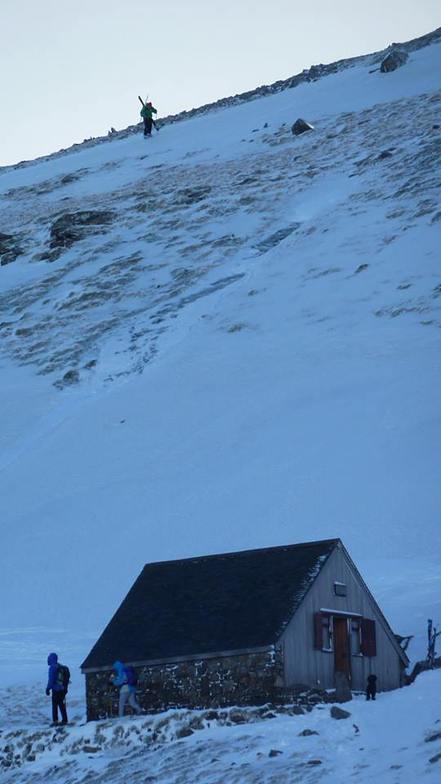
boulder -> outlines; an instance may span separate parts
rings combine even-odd
[[[349,718],[351,714],[349,712],[342,709],[337,706],[332,706],[330,711],[331,717],[338,720],[343,719]]]
[[[383,60],[380,67],[380,71],[383,73],[391,72],[395,70],[405,64],[408,58],[408,54],[402,50],[397,49],[393,49]]]
[[[293,135],[299,135],[305,132],[314,130],[313,126],[301,118],[298,118],[291,127],[291,131]]]

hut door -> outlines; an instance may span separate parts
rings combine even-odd
[[[346,674],[350,679],[350,665],[349,650],[348,627],[348,623],[346,618],[334,616],[333,621],[334,650],[335,654],[335,671],[342,672]]]

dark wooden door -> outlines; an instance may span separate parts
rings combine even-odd
[[[348,628],[347,619],[345,618],[333,616],[333,634],[334,642],[335,664],[335,671],[342,672],[350,678],[350,664],[349,649]]]

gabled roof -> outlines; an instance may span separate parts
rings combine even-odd
[[[271,645],[277,641],[323,565],[340,540],[333,539],[314,542],[179,560],[147,564],[83,664],[85,670],[111,666],[116,659],[132,663],[250,649]]]

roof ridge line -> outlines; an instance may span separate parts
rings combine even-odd
[[[187,561],[205,560],[223,557],[231,557],[245,555],[250,553],[276,551],[278,550],[308,547],[321,544],[321,545],[334,543],[336,546],[342,540],[338,537],[333,538],[295,543],[283,545],[277,545],[260,548],[250,548],[245,550],[241,550],[215,553],[207,555],[193,556],[189,556],[182,558],[169,559],[162,561],[153,561],[145,564],[142,571],[152,566],[181,563]]]

